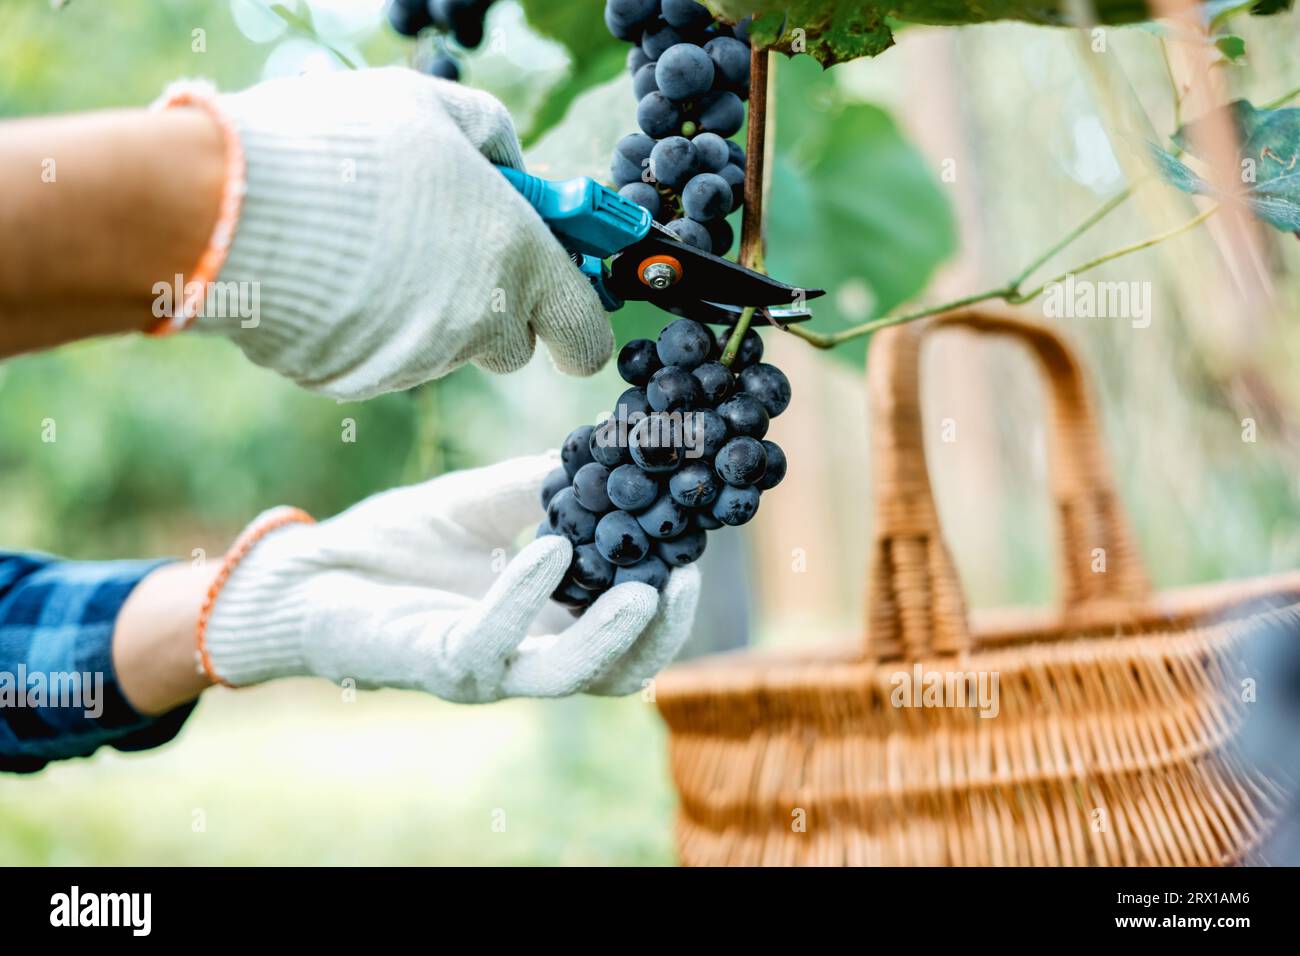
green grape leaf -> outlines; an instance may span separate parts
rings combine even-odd
[[[1300,108],[1258,109],[1246,100],[1237,100],[1222,107],[1236,132],[1239,146],[1238,166],[1233,175],[1240,175],[1247,186],[1243,198],[1259,218],[1281,231],[1300,232]],[[1196,174],[1184,163],[1168,152],[1152,144],[1150,151],[1163,178],[1176,188],[1188,193],[1216,195],[1214,187]],[[1182,126],[1171,138],[1178,148],[1197,157],[1198,132],[1208,120],[1202,118]]]
[[[1168,152],[1153,144],[1149,144],[1149,154],[1163,178],[1177,189],[1189,194],[1203,193],[1208,187],[1187,165]]]
[[[582,92],[616,76],[625,63],[628,45],[609,34],[602,21],[603,0],[567,0],[561,3],[550,0],[521,0],[530,27],[537,33],[560,43],[566,48],[571,62],[567,76],[550,89],[535,112],[529,128],[521,138],[525,147],[532,145],[546,132],[562,120],[572,101]]]
[[[756,16],[749,29],[750,41],[763,49],[774,49],[791,54],[808,53],[824,66],[865,56],[876,56],[894,44],[892,31],[885,21],[884,9],[869,5],[847,4],[829,4],[815,0],[807,0],[797,8],[770,12]]]
[[[1215,46],[1226,59],[1234,63],[1241,62],[1245,56],[1245,41],[1242,37],[1232,34],[1224,34],[1214,37]]]
[[[939,25],[967,25],[1008,19],[1042,25],[1069,26],[1071,0],[887,0],[873,3],[860,0],[702,0],[718,17],[731,23],[755,13],[750,35],[756,46],[793,54],[808,53],[825,66],[864,56],[876,56],[894,43],[890,24],[904,22]],[[1090,6],[1098,22],[1109,25],[1134,24],[1149,20],[1153,12],[1147,0],[1095,0]],[[1252,7],[1247,3],[1206,5],[1207,15],[1225,18],[1249,6],[1250,13],[1265,15],[1291,8],[1291,0],[1259,0]]]

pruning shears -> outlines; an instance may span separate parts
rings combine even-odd
[[[655,222],[648,210],[587,177],[552,182],[507,166],[497,168],[540,215],[590,281],[607,311],[616,311],[628,300],[644,300],[668,312],[711,324],[733,325],[745,307],[755,307],[752,325],[783,325],[812,318],[803,301],[823,295],[825,290],[794,287],[687,244]]]

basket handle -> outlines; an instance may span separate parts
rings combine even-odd
[[[938,654],[959,654],[971,648],[964,595],[941,531],[926,465],[920,404],[919,369],[922,341],[933,332],[954,327],[1017,338],[1032,350],[1050,387],[1051,487],[1058,520],[1062,615],[1065,622],[1100,605],[1130,607],[1149,595],[1149,583],[1135,547],[1103,453],[1084,377],[1072,349],[1054,331],[1001,310],[981,308],[947,313],[933,319],[880,331],[872,341],[867,368],[873,439],[873,465],[876,484],[873,558],[868,585],[867,657],[874,659],[917,659]],[[1094,552],[1104,548],[1105,573],[1093,572]]]

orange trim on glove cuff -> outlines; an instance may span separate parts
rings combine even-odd
[[[229,687],[235,687],[216,673],[206,645],[207,628],[216,601],[223,587],[238,564],[257,543],[270,532],[289,524],[296,523],[315,524],[315,519],[301,509],[285,506],[268,511],[244,530],[229,549],[216,576],[210,585],[200,611],[196,627],[196,648],[198,660],[205,675],[214,683]]]
[[[209,286],[218,276],[225,261],[235,232],[247,186],[245,157],[237,125],[219,103],[215,89],[208,84],[181,82],[172,85],[151,108],[158,110],[181,106],[194,106],[207,112],[220,127],[224,141],[225,159],[222,192],[217,220],[210,235],[207,245],[190,275],[183,283],[183,301],[173,303],[172,315],[160,319],[145,333],[151,336],[165,336],[188,328],[199,314],[206,300]]]

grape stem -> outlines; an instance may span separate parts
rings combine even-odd
[[[1109,199],[1077,226],[1035,259],[1004,285],[913,312],[885,316],[836,332],[819,332],[793,324],[784,330],[820,349],[828,349],[888,327],[903,324],[982,302],[1000,300],[1012,305],[1026,304],[1044,293],[1049,286],[1124,256],[1149,248],[1199,226],[1219,210],[1219,204],[1213,205],[1179,226],[1089,260],[1027,291],[1021,290],[1031,275],[1125,202],[1142,186],[1155,177],[1148,173]],[[1261,109],[1277,109],[1300,95],[1300,86],[1262,105]],[[1171,152],[1176,157],[1183,153],[1179,146]],[[1174,94],[1177,108],[1178,91],[1175,85]]]
[[[766,187],[766,165],[767,139],[773,111],[769,109],[770,52],[751,48],[747,139],[746,144],[747,167],[744,182],[744,207],[738,260],[740,264],[755,271],[765,273],[764,227],[764,202]],[[725,345],[720,361],[724,366],[731,367],[756,310],[751,306],[744,308]]]

